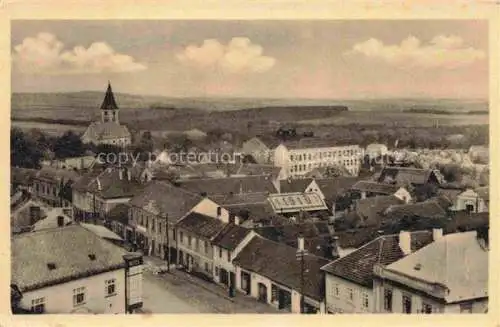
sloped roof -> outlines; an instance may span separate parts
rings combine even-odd
[[[373,283],[373,269],[375,264],[388,265],[404,257],[404,254],[399,245],[399,235],[388,235],[386,236],[381,236],[357,249],[353,252],[326,265],[321,269],[328,273],[363,286],[372,288]],[[411,232],[411,250],[415,251],[432,242],[432,232],[425,231]]]
[[[222,221],[218,219],[211,217],[195,212],[190,212],[189,214],[180,220],[177,224],[177,228],[186,230],[204,238],[211,239],[221,232],[224,228],[226,224]]]
[[[90,139],[98,141],[105,140],[120,138],[130,138],[131,136],[127,126],[118,124],[115,122],[94,122],[90,124],[85,133]]]
[[[114,110],[118,109],[112,89],[110,83],[108,83],[108,85],[101,107],[101,109],[106,110]]]
[[[268,192],[257,192],[259,193],[227,194],[221,194],[209,196],[213,201],[221,205],[228,206],[236,205],[236,206],[248,204],[260,204],[267,203],[267,199],[269,195]]]
[[[304,192],[306,191],[306,189],[311,183],[314,179],[312,178],[299,178],[295,179],[291,179],[281,180],[280,183],[280,192],[283,193]]]
[[[100,197],[105,199],[116,198],[130,198],[142,191],[145,186],[146,185],[139,180],[139,175],[137,170],[131,168],[131,179],[128,180],[127,170],[123,169],[122,176],[121,180],[119,169],[108,168],[106,170],[99,172],[94,171],[86,174],[77,182],[73,184],[73,189],[85,192],[93,193]]]
[[[286,245],[268,240],[261,237],[254,237],[242,250],[233,261],[234,264],[250,271],[268,278],[273,281],[284,286],[291,288],[300,292],[301,288],[301,266],[296,257],[297,249]],[[324,288],[324,279],[320,269],[328,260],[308,254],[304,258],[304,294],[307,296],[317,300],[321,300]]]
[[[33,231],[39,231],[44,229],[55,228],[59,228],[58,223],[58,218],[59,216],[63,217],[63,221],[65,226],[70,224],[74,221],[71,218],[64,214],[63,209],[64,208],[52,208],[46,213],[46,217],[44,219],[40,220],[33,225]]]
[[[247,176],[243,177],[212,178],[185,180],[179,182],[181,187],[194,193],[200,194],[204,193],[209,196],[213,195],[247,193],[257,193],[266,192],[273,193],[277,192],[276,188],[269,177],[265,176]]]
[[[275,178],[278,176],[282,168],[271,165],[257,164],[242,163],[234,165],[231,170],[231,174],[238,175],[269,175]]]
[[[166,215],[168,220],[169,221],[175,223],[186,214],[203,199],[202,197],[197,194],[192,193],[184,189],[175,186],[169,183],[160,181],[152,181],[139,193],[128,202],[132,206],[138,207],[155,215]]]
[[[396,167],[393,166],[389,167],[384,167],[380,173],[378,180],[378,182],[382,183],[388,181],[386,180],[394,181],[399,184],[408,182],[414,184],[423,184],[427,183],[430,178],[432,174],[436,174],[436,172],[430,169],[423,169],[408,167]]]
[[[81,226],[90,231],[94,233],[98,236],[104,239],[123,241],[123,239],[115,233],[110,230],[104,226],[100,225],[90,224],[84,223],[80,223]]]
[[[276,242],[281,242],[296,241],[300,233],[305,238],[313,238],[321,236],[329,235],[333,235],[333,228],[330,227],[327,222],[306,222],[308,223],[293,224],[278,226],[270,226],[255,228],[254,231],[263,237],[272,240]]]
[[[107,215],[107,219],[114,220],[119,222],[125,225],[128,223],[128,216],[130,207],[129,204],[118,204],[109,211]]]
[[[488,296],[488,260],[489,252],[481,246],[476,238],[476,231],[469,232],[448,234],[411,254],[387,266],[387,270],[395,271],[407,276],[433,284],[436,283],[440,284],[447,288],[449,292],[445,295],[445,300],[449,303],[464,301]],[[415,265],[419,265],[419,269],[414,269]]]
[[[271,194],[268,199],[275,213],[277,214],[294,212],[319,211],[328,210],[328,209],[319,194],[312,192],[306,192],[302,193],[283,193]]]
[[[124,267],[123,255],[127,252],[115,245],[102,239],[92,232],[78,225],[70,225],[70,226],[36,232],[20,234],[11,238],[11,282],[19,287],[22,292],[64,282],[88,274],[95,274]],[[56,268],[51,271],[48,267],[48,263],[54,263]],[[95,254],[95,260],[89,259],[89,254]]]
[[[388,196],[376,196],[358,200],[356,204],[356,213],[366,226],[377,225],[384,220],[384,214],[387,208],[394,205],[401,205],[405,202],[393,195]]]
[[[446,210],[441,207],[437,201],[431,200],[427,201],[409,204],[395,205],[390,206],[387,210],[386,214],[391,216],[400,217],[408,216],[426,218],[444,218],[448,216]]]
[[[45,166],[36,172],[33,178],[45,180],[59,182],[76,181],[81,177],[78,173],[72,170],[62,169],[46,166]]]
[[[452,202],[453,202],[456,200],[457,196],[463,192],[463,189],[457,188],[439,188],[437,192],[437,194],[441,196],[445,196],[446,198]]]
[[[31,185],[33,181],[33,177],[37,174],[37,170],[33,169],[22,168],[16,167],[12,167],[11,170],[11,183],[25,185]]]
[[[323,178],[315,180],[318,186],[326,199],[332,200],[348,191],[351,186],[359,180],[357,177],[336,177],[332,178]]]
[[[465,211],[455,211],[451,213],[451,219],[447,223],[445,228],[446,232],[452,233],[453,232],[467,231],[476,230],[483,227],[489,227],[489,212],[475,213],[469,213]]]
[[[238,225],[231,224],[227,224],[223,229],[212,241],[213,244],[220,247],[231,251],[235,249],[252,230],[245,228]]]
[[[321,138],[317,137],[318,138],[304,138],[297,140],[281,142],[288,149],[295,149],[318,148],[325,148],[336,147],[343,148],[341,147],[359,146],[356,144],[351,144],[342,140],[330,139]]]
[[[392,184],[380,183],[372,181],[357,181],[351,188],[352,190],[359,191],[370,192],[382,194],[389,195],[396,193],[400,186],[394,185]]]

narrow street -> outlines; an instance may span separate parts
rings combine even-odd
[[[147,313],[224,313],[279,313],[279,311],[266,304],[259,302],[252,298],[239,294],[234,298],[229,298],[224,289],[212,283],[201,280],[184,272],[172,269],[171,273],[159,274],[154,274],[153,272],[155,265],[155,259],[145,258],[145,266],[143,276],[143,295],[144,303],[142,312]]]

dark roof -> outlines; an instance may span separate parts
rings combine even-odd
[[[465,211],[456,211],[451,213],[451,217],[446,225],[445,230],[448,233],[460,232],[465,231],[476,230],[482,227],[489,227],[489,212],[475,213],[469,213]]]
[[[211,178],[187,180],[179,182],[181,187],[194,193],[201,194],[205,193],[207,196],[226,194],[224,195],[243,193],[261,193],[263,192],[276,193],[277,191],[269,176],[246,176],[244,177]]]
[[[107,219],[118,221],[124,225],[128,225],[128,218],[130,206],[127,204],[118,204],[110,210],[107,214]]]
[[[11,264],[12,270],[11,283],[16,284],[22,292],[64,282],[73,279],[81,278],[86,275],[95,274],[120,268],[124,266],[123,256],[127,252],[115,245],[102,239],[93,233],[78,225],[71,225],[64,227],[17,235],[11,238]],[[52,262],[56,267],[52,270],[47,267]],[[95,254],[95,260],[88,259],[90,254]]]
[[[215,218],[211,217],[195,212],[191,212],[177,223],[177,228],[186,230],[204,238],[211,239],[221,232],[226,224],[220,220]]]
[[[43,166],[40,170],[39,169],[33,177],[33,178],[43,180],[52,181],[57,183],[71,181],[76,181],[81,177],[78,173],[72,170],[62,169],[47,166]]]
[[[272,216],[276,216],[272,207],[267,201],[262,203],[245,204],[227,205],[223,205],[223,207],[232,213],[243,218],[247,218],[246,215],[250,219],[255,222],[259,222],[271,219]]]
[[[12,167],[11,170],[11,183],[15,184],[26,185],[31,185],[33,181],[33,177],[37,174],[37,170],[24,168]]]
[[[280,183],[280,192],[283,193],[305,192],[308,185],[309,186],[313,180],[313,178],[301,178],[293,179],[289,178],[291,179],[281,180]]]
[[[341,140],[337,139],[328,139],[321,137],[315,137],[309,138],[302,138],[298,140],[294,140],[282,142],[283,145],[288,149],[294,149],[317,148],[341,147],[353,146],[357,146],[356,144],[352,144],[346,141]]]
[[[265,135],[261,135],[256,137],[259,140],[264,144],[270,149],[275,149],[279,144],[280,146],[281,140],[276,137],[272,136]]]
[[[276,242],[286,242],[296,240],[301,233],[304,238],[312,238],[320,236],[329,235],[333,235],[333,228],[331,228],[327,222],[307,222],[309,223],[291,224],[279,226],[270,226],[255,228],[255,232],[265,238],[272,240]]]
[[[156,215],[166,215],[168,220],[175,223],[185,215],[204,198],[200,196],[166,182],[158,181],[152,181],[139,193],[129,201],[129,205],[141,208]]]
[[[252,239],[242,250],[233,261],[235,265],[268,278],[277,283],[300,292],[301,288],[301,266],[296,257],[297,249],[286,245],[268,240],[257,236]],[[329,261],[325,259],[308,254],[304,258],[304,295],[320,301],[323,297],[324,283],[323,275],[319,269]]]
[[[325,199],[332,200],[348,191],[351,186],[359,180],[357,177],[336,177],[334,178],[324,178],[315,180],[318,186],[325,197]]]
[[[372,288],[373,283],[373,268],[375,264],[388,265],[404,257],[404,254],[400,248],[399,243],[399,235],[382,236],[366,244],[355,251],[326,265],[321,269],[331,274],[363,286]],[[411,232],[411,250],[415,251],[432,242],[432,232],[425,231]]]
[[[352,190],[359,191],[369,192],[387,195],[390,195],[396,193],[399,188],[399,186],[390,184],[374,182],[375,181],[358,181],[358,182],[354,184],[351,188]]]
[[[400,205],[405,202],[393,195],[388,196],[378,196],[361,199],[356,202],[356,207],[355,212],[358,218],[361,219],[361,224],[364,226],[374,226],[380,224],[384,219],[384,214],[387,208],[394,205]]]
[[[104,99],[101,106],[101,109],[106,110],[114,110],[118,109],[110,83],[108,83],[108,85]]]
[[[73,189],[81,191],[93,193],[104,199],[119,198],[130,198],[141,192],[146,185],[140,179],[140,175],[138,169],[130,169],[131,175],[131,180],[128,180],[127,170],[123,167],[121,180],[119,169],[112,168],[108,168],[100,172],[93,171],[84,175],[80,180],[73,184]]]
[[[224,228],[212,241],[213,244],[222,248],[226,249],[230,251],[234,250],[240,243],[252,230],[245,228],[238,225],[231,224],[227,224]]]
[[[271,165],[240,163],[242,164],[237,164],[230,167],[230,173],[234,175],[249,175],[247,176],[256,175],[268,175],[274,178],[278,176],[282,168]]]
[[[454,202],[459,194],[460,194],[465,190],[462,188],[446,188],[440,187],[437,192],[438,195],[441,196],[445,196],[449,201]]]
[[[334,237],[338,237],[337,243],[339,247],[344,249],[353,248],[357,248],[371,241],[380,236],[378,227],[369,227],[367,228],[358,228],[354,229],[335,232],[333,235]]]
[[[262,204],[267,203],[267,201],[269,194],[268,192],[260,192],[256,193],[246,193],[238,194],[240,193],[212,195],[208,197],[215,202],[221,205],[228,206],[232,206],[234,205],[239,206],[249,204],[249,205],[254,204]]]
[[[408,167],[399,167],[391,166],[389,167],[384,167],[380,173],[377,181],[381,183],[390,181],[394,181],[398,184],[403,184],[407,182],[414,184],[425,184],[430,180],[432,175],[439,181],[438,176],[434,170],[428,169],[423,169]]]

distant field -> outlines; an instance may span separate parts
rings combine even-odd
[[[10,126],[18,128],[24,131],[28,131],[32,129],[38,129],[49,135],[56,136],[62,135],[65,131],[71,130],[77,133],[83,133],[87,127],[81,126],[68,125],[58,124],[52,124],[32,122],[16,121],[12,121]]]
[[[386,124],[390,126],[410,126],[421,127],[434,126],[436,122],[440,125],[489,125],[489,115],[467,115],[463,114],[451,115],[440,115],[413,113],[397,112],[344,112],[329,118],[323,119],[302,120],[298,121],[299,124],[312,125],[348,125],[352,124],[369,125]]]

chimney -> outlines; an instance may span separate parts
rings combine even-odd
[[[299,234],[298,237],[298,250],[300,251],[304,251],[304,238],[302,234]]]
[[[41,217],[41,210],[40,206],[31,206],[30,209],[30,225],[32,225],[39,221]]]
[[[221,207],[217,207],[217,211],[216,213],[217,219],[220,219],[221,217],[222,209]]]
[[[122,180],[123,178],[123,171],[120,167],[119,169],[119,179]]]
[[[129,170],[127,170],[127,177],[128,181],[131,181],[131,171]]]
[[[337,236],[333,236],[330,240],[330,245],[329,243],[331,250],[331,254],[333,258],[338,258],[340,257],[339,248],[340,248],[339,243],[339,237]]]
[[[442,238],[443,236],[443,229],[439,228],[435,228],[432,230],[433,240],[434,241],[436,241]]]
[[[229,213],[229,224],[235,224],[235,217],[234,213]]]
[[[63,227],[64,225],[64,217],[62,216],[58,216],[57,219],[57,226],[59,227]]]
[[[411,253],[411,233],[407,231],[400,231],[399,236],[399,246],[404,255],[407,255]]]
[[[240,218],[237,216],[235,216],[234,219],[234,223],[235,225],[239,225],[240,223]]]

